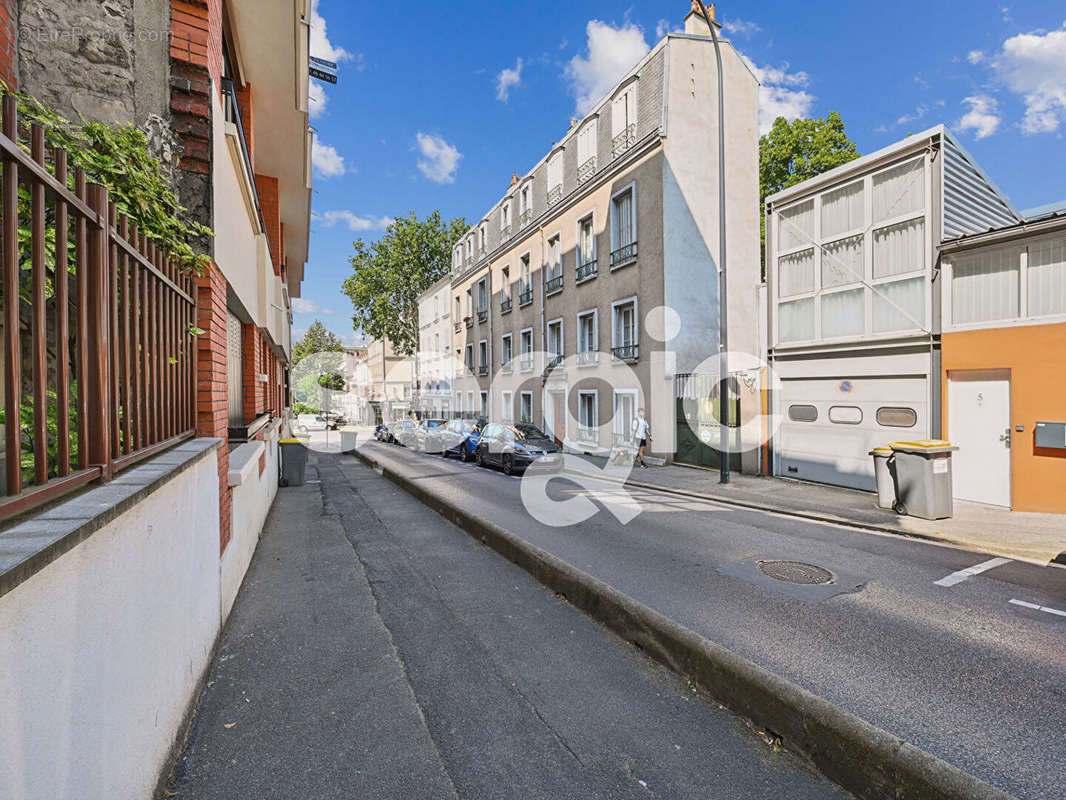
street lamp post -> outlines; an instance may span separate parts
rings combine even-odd
[[[729,442],[730,404],[728,398],[729,373],[728,368],[727,290],[726,260],[726,220],[724,99],[724,83],[721,53],[714,20],[701,0],[695,0],[708,26],[714,46],[717,66],[718,112],[719,242],[720,246],[719,263],[719,329],[720,350],[719,367],[721,375],[719,389],[720,449],[720,484],[730,483]]]

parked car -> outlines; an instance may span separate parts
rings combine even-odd
[[[409,447],[417,443],[417,424],[414,420],[404,419],[389,424],[389,441]]]
[[[381,423],[375,427],[374,433],[374,437],[377,441],[388,442],[388,425]]]
[[[482,432],[477,446],[476,457],[479,466],[499,465],[506,474],[511,475],[535,463],[561,467],[562,459],[559,449],[551,437],[544,433],[534,425],[526,423],[509,424],[493,423],[486,426]]]
[[[435,418],[423,419],[417,429],[417,448],[420,452],[429,453],[440,453],[442,448],[442,432],[447,420]]]
[[[321,415],[327,429],[335,431],[347,423],[346,417],[336,412],[326,412]]]
[[[481,431],[485,425],[485,420],[475,420],[455,419],[447,423],[441,433],[442,445],[442,455],[446,458],[452,455],[460,457],[463,462],[474,462]]]

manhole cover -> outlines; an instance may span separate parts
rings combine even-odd
[[[758,561],[756,566],[762,574],[775,580],[796,584],[813,585],[832,583],[834,576],[830,571],[821,567],[807,563],[792,561]]]

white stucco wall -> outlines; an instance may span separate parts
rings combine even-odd
[[[24,800],[148,800],[220,631],[218,480],[216,451],[211,451],[137,504],[0,599],[0,797]]]

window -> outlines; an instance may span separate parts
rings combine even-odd
[[[501,270],[501,290],[504,299],[508,301],[511,299],[511,286],[509,266],[504,266]]]
[[[832,406],[829,411],[829,418],[832,423],[839,424],[856,425],[861,423],[863,419],[863,415],[860,408],[852,406]]]
[[[778,261],[778,296],[787,297],[814,292],[814,252],[813,248],[789,255],[780,257]]]
[[[510,236],[512,220],[511,219],[511,198],[506,198],[501,205],[500,220],[501,237],[505,239]]]
[[[501,394],[501,419],[506,422],[512,422],[514,418],[513,391],[503,391]]]
[[[924,220],[920,218],[873,231],[873,274],[876,279],[925,270],[925,235]]]
[[[488,392],[483,389],[480,393],[480,416],[484,418],[488,418]]]
[[[455,301],[455,312],[454,321],[457,325],[462,321],[461,298],[458,296],[456,296]]]
[[[614,196],[611,203],[611,237],[612,241],[611,268],[622,266],[635,260],[637,255],[637,242],[634,191],[631,185]]]
[[[533,423],[533,397],[532,392],[525,391],[520,394],[520,412],[519,421],[525,423]]]
[[[598,392],[594,390],[584,390],[578,392],[578,439],[581,441],[598,443],[599,438],[598,425]]]
[[[531,182],[526,182],[522,187],[520,193],[520,227],[524,227],[529,224],[532,218],[532,208],[531,204],[532,186]]]
[[[637,360],[639,353],[638,349],[637,326],[636,297],[627,300],[619,301],[612,304],[612,354],[614,358],[622,360]]]
[[[483,255],[487,249],[487,222],[482,222],[479,228],[479,243],[480,251]]]
[[[636,84],[634,81],[612,101],[612,152],[615,157],[619,156],[636,142]]]
[[[501,336],[501,366],[508,371],[510,370],[510,363],[513,358],[513,353],[512,334],[508,333]]]
[[[488,291],[487,278],[482,278],[477,285],[477,307],[479,316],[484,314],[487,312],[488,300]]]
[[[472,289],[468,288],[465,293],[466,301],[466,312],[465,317],[468,321],[472,317],[473,311],[473,298]]]
[[[816,407],[812,405],[791,405],[788,410],[789,420],[797,422],[815,422],[818,418],[818,412]]]
[[[521,257],[520,262],[519,297],[519,305],[522,306],[532,303],[533,299],[533,294],[530,273],[530,254],[526,253]]]
[[[598,338],[597,321],[598,313],[596,309],[592,309],[581,313],[577,316],[578,326],[578,351],[579,363],[596,363],[598,359]]]
[[[578,182],[584,182],[594,175],[596,171],[598,122],[597,118],[593,117],[587,121],[577,134],[577,150]]]
[[[814,216],[813,212],[814,202],[812,199],[786,208],[778,213],[778,246],[779,252],[786,252],[810,245],[814,240]]]
[[[1041,316],[1066,313],[1066,237],[1054,239],[1046,239],[1029,245],[1028,272],[1029,302],[1029,316]]]
[[[815,335],[814,299],[810,298],[778,304],[778,327],[779,339],[783,342],[796,342],[813,340]]]
[[[553,356],[564,356],[563,323],[562,319],[556,319],[547,323],[547,337],[546,348],[547,352]]]
[[[898,427],[907,428],[914,427],[917,423],[917,415],[916,411],[910,408],[902,407],[882,407],[877,410],[876,415],[876,420],[879,425],[886,427]]]
[[[534,359],[533,352],[533,328],[528,328],[520,332],[520,367],[522,371],[529,371],[533,369],[533,363]]]
[[[466,345],[465,350],[464,362],[467,369],[472,374],[474,367],[474,357],[473,344],[471,343]]]
[[[474,238],[473,233],[467,237],[466,244],[466,254],[467,260],[473,260],[474,256]]]
[[[852,231],[863,228],[865,219],[863,180],[861,180],[847,186],[828,192],[822,196],[821,207],[821,234],[823,239],[837,236]]]
[[[434,354],[441,352],[440,343],[440,334],[435,332],[434,337],[434,346],[433,350]]]
[[[488,357],[487,340],[482,339],[478,344],[478,358],[479,374],[486,374],[488,370]]]
[[[594,218],[591,214],[579,221],[578,226],[577,257],[577,280],[584,280],[596,274],[596,257],[594,227]]]
[[[547,204],[552,204],[562,198],[563,190],[563,171],[564,163],[562,151],[558,151],[549,158],[547,165]]]
[[[924,168],[924,158],[919,158],[874,175],[872,195],[873,219],[875,223],[922,211],[925,203]]]
[[[830,338],[861,335],[865,332],[865,290],[860,289],[823,294],[821,300],[822,338]]]
[[[1017,248],[997,248],[957,258],[952,265],[952,321],[956,324],[963,324],[1014,318],[1020,315],[1019,300],[1020,262],[1021,250]]]
[[[912,279],[890,283],[883,283],[874,287],[873,298],[873,333],[881,333],[924,328],[926,284],[923,276]]]
[[[615,443],[620,444],[632,441],[633,431],[633,423],[635,419],[638,400],[637,390],[619,390],[614,392],[613,429]]]
[[[822,247],[821,270],[822,289],[862,282],[865,274],[864,257],[864,235],[859,235],[826,244]]]
[[[547,241],[547,262],[545,272],[546,279],[545,286],[545,294],[553,294],[563,290],[561,247],[560,237],[557,233]]]
[[[473,413],[475,408],[474,403],[474,393],[472,390],[467,392],[466,405],[468,413]]]

